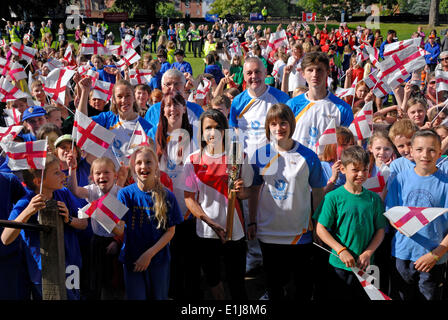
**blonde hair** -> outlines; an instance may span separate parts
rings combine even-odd
[[[160,180],[158,164],[155,178],[155,183],[151,193],[151,196],[153,200],[153,210],[156,218],[158,222],[157,229],[161,228],[166,229],[167,219],[168,206],[166,200],[166,191],[162,184]],[[153,148],[149,146],[139,146],[134,152],[131,157],[130,161],[132,173],[135,175],[135,162],[136,158],[139,153],[149,153],[157,165],[158,163],[158,158]]]
[[[114,101],[115,99],[115,93],[118,86],[126,86],[130,91],[131,89],[132,96],[134,96],[134,88],[127,80],[121,79],[117,81],[116,82],[113,88],[113,92],[112,96],[110,109],[113,113],[118,115],[119,114],[118,109]],[[133,110],[137,113],[139,113],[139,108],[134,97]]]
[[[90,170],[90,174],[93,175],[93,173],[95,165],[100,164],[105,164],[109,166],[113,169],[113,172],[116,172],[116,169],[114,161],[112,159],[105,157],[99,157],[101,158],[97,158],[92,162]]]

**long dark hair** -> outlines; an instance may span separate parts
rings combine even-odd
[[[186,107],[186,102],[183,96],[178,92],[173,93],[175,94],[168,94],[164,95],[161,101],[160,119],[159,122],[155,138],[156,138],[156,151],[159,161],[163,154],[167,155],[167,138],[168,122],[164,114],[164,110],[166,105],[171,102],[176,105],[182,105]],[[193,134],[193,128],[189,121],[187,111],[182,115],[182,120],[181,129],[188,131],[190,142]]]
[[[199,136],[198,138],[200,142],[201,153],[204,148],[205,148],[207,144],[205,140],[203,138],[202,140],[203,134],[203,123],[205,118],[209,118],[215,121],[219,125],[218,129],[224,131],[228,129],[228,122],[226,117],[221,111],[214,109],[210,109],[201,114],[199,121],[200,121]],[[225,148],[225,133],[222,138],[223,144],[223,150],[227,150]]]

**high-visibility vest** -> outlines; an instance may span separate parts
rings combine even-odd
[[[11,42],[21,42],[21,39],[19,35],[19,31],[17,27],[13,26],[9,29],[10,38]]]
[[[179,39],[180,41],[184,41],[188,40],[186,38],[187,33],[185,29],[181,29],[181,31],[180,29],[178,33]]]
[[[193,30],[190,31],[192,35],[192,41],[199,41],[200,39],[200,34],[199,30],[195,30],[197,29]]]

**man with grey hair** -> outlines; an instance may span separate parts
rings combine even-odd
[[[185,77],[183,73],[176,69],[169,69],[163,74],[161,82],[162,90],[161,88],[163,94],[170,94],[176,92],[180,92],[186,98],[184,89],[186,81]],[[160,114],[161,103],[159,102],[149,108],[145,116],[145,120],[147,120],[152,126],[157,128],[159,122]],[[191,123],[198,120],[203,111],[202,107],[195,103],[187,101],[186,104],[188,117]]]
[[[245,60],[243,68],[243,74],[247,89],[233,99],[230,111],[229,127],[235,128],[243,134],[244,138],[244,148],[250,160],[256,150],[264,146],[267,142],[265,131],[265,123],[266,115],[271,106],[277,103],[286,103],[290,97],[287,94],[273,87],[266,85],[265,82],[267,71],[262,61],[257,57],[250,57]],[[262,264],[261,250],[257,241],[254,233],[249,234],[248,251],[246,261],[246,272],[249,272]],[[248,229],[255,230],[256,220],[250,220],[250,218],[255,219],[254,215],[249,216],[248,201],[243,201],[244,214]]]

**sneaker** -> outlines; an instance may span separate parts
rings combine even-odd
[[[259,300],[269,300],[269,295],[267,291],[263,294],[264,295],[260,297]]]

